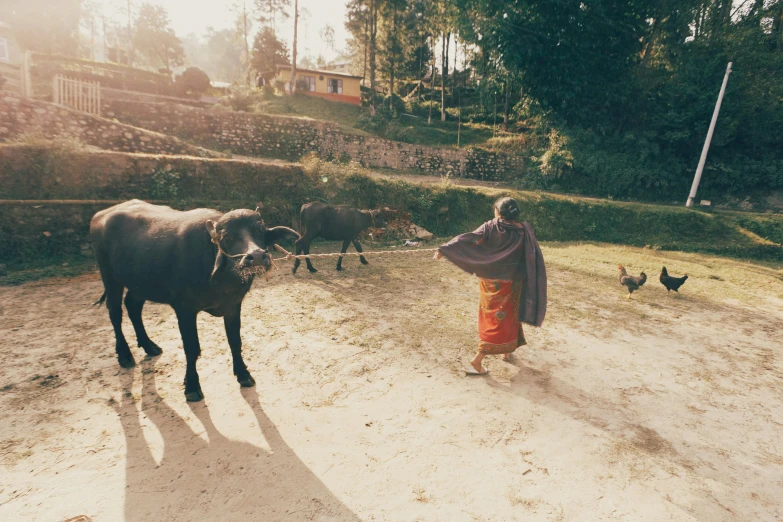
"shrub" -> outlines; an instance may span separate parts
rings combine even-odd
[[[255,94],[249,89],[245,87],[237,87],[232,88],[231,92],[224,100],[234,111],[249,112],[256,102]]]
[[[277,92],[283,94],[285,93],[285,89],[286,83],[285,81],[279,78],[275,78],[272,83],[272,84]]]
[[[574,157],[570,150],[567,149],[568,141],[566,137],[553,129],[549,134],[549,146],[542,156],[536,158],[539,163],[539,168],[544,175],[559,178],[566,169],[570,169],[573,165]]]
[[[200,95],[206,92],[211,86],[210,80],[207,74],[202,70],[197,67],[189,67],[180,75],[175,79],[175,87],[178,94],[183,95]]]
[[[390,113],[393,117],[397,117],[406,110],[406,104],[399,95],[395,94],[387,95],[383,100],[381,107],[384,112]]]
[[[407,132],[406,128],[397,120],[392,120],[386,125],[385,134],[384,132],[385,137],[391,140],[400,141],[404,141],[405,135]]]
[[[275,87],[268,82],[263,86],[262,91],[262,95],[264,99],[268,100],[272,98],[275,94]]]
[[[366,131],[373,133],[378,133],[384,130],[388,123],[387,118],[379,111],[374,117],[368,113],[360,116],[357,122],[358,127]]]

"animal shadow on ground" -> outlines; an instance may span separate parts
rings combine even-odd
[[[252,388],[243,390],[244,398],[253,411],[260,429],[271,450],[245,442],[228,439],[219,432],[212,421],[208,407],[202,403],[191,405],[191,410],[204,426],[209,440],[205,441],[158,395],[155,381],[154,360],[143,363],[141,413],[137,408],[131,392],[135,370],[121,372],[123,390],[121,403],[115,406],[123,427],[127,447],[125,519],[129,521],[166,520],[254,520],[277,521],[313,520],[325,522],[338,521],[359,521],[358,517],[339,501],[286,444],[275,425],[265,414],[260,404],[257,392]],[[158,430],[163,440],[163,455],[158,465],[143,433],[140,414],[145,414]]]
[[[486,381],[489,386],[507,393],[518,396],[606,432],[616,443],[625,448],[626,455],[645,455],[657,462],[670,474],[673,465],[682,472],[697,475],[703,478],[723,483],[730,495],[717,492],[706,493],[689,505],[674,504],[684,512],[703,522],[735,520],[733,513],[728,507],[738,500],[734,494],[733,479],[737,476],[743,477],[746,485],[757,490],[765,490],[764,479],[757,476],[753,466],[737,459],[712,453],[708,455],[691,453],[688,449],[678,451],[677,446],[684,448],[683,440],[678,440],[673,443],[648,426],[640,419],[643,415],[614,402],[589,394],[583,390],[557,378],[546,372],[527,366],[518,358],[513,364],[521,370],[511,378],[510,385],[502,384],[490,376]]]

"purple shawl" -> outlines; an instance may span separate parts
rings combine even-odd
[[[441,254],[463,270],[484,279],[507,280],[522,280],[522,297],[518,317],[518,321],[535,326],[541,326],[545,318],[547,302],[547,279],[543,256],[530,224],[494,219],[485,223],[473,232],[460,235],[440,247]]]

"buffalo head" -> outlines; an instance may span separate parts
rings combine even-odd
[[[217,221],[207,220],[206,227],[213,243],[218,244],[218,251],[211,276],[212,279],[229,264],[234,271],[251,273],[257,270],[265,271],[271,267],[271,259],[267,251],[269,247],[285,238],[299,239],[299,234],[286,227],[279,227],[267,228],[259,212],[241,209],[226,213]]]
[[[378,228],[387,228],[387,222],[385,218],[385,214],[383,209],[377,209],[369,211],[372,218],[373,227]]]

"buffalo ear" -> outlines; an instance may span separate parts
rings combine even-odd
[[[227,258],[222,251],[218,251],[210,278],[210,284],[215,285],[215,278],[219,271],[225,266]]]
[[[207,220],[206,224],[206,228],[210,236],[213,241],[219,239],[219,235],[217,230],[216,228],[216,224],[215,222],[211,220]]]
[[[284,239],[288,239],[290,241],[294,241],[301,238],[300,234],[290,228],[282,226],[278,226],[266,230],[264,241],[265,248],[273,245],[276,243],[280,242]]]
[[[260,204],[256,207],[255,212],[258,213],[260,216],[262,208],[264,207]]]
[[[215,276],[223,267],[226,263],[226,257],[219,247],[218,251],[210,278],[210,283],[214,285]],[[220,233],[217,231],[215,222],[211,220],[207,220],[206,224],[206,228],[213,242],[219,244],[220,237]]]

